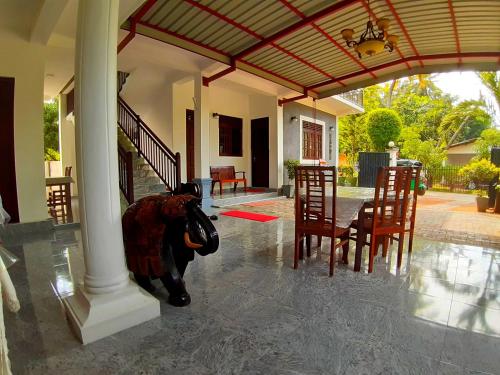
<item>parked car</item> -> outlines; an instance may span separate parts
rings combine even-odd
[[[420,182],[418,188],[418,194],[420,195],[424,195],[426,190],[427,190],[428,182],[427,178],[424,173],[424,172],[423,168],[420,173]],[[405,159],[398,159],[397,162],[397,166],[402,166],[421,167],[423,166],[422,162],[418,161],[419,160]],[[412,190],[414,185],[412,181]]]

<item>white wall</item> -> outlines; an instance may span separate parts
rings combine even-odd
[[[235,91],[226,89],[212,85],[210,88],[210,102],[209,107],[211,113],[217,113],[223,115],[242,118],[243,122],[243,138],[242,147],[243,157],[231,157],[219,156],[219,128],[218,130],[219,119],[210,118],[210,166],[228,166],[233,165],[236,171],[245,171],[248,183],[251,181],[251,171],[250,126],[249,95]]]
[[[59,124],[61,165],[61,175],[63,175],[66,167],[72,166],[71,176],[75,182],[71,185],[71,196],[78,196],[77,168],[76,162],[75,137],[75,125],[73,114],[67,115],[66,110],[66,95],[59,95]]]
[[[186,154],[186,109],[194,110],[194,104],[193,100],[194,92],[194,82],[193,80],[183,83],[175,83],[172,85],[173,107],[173,152],[180,152],[181,156],[181,177],[183,182],[187,181]]]
[[[130,106],[169,148],[172,148],[172,124],[168,122],[171,101],[168,90],[170,83],[165,72],[154,67],[148,65],[137,68],[130,73],[120,95]]]
[[[27,42],[22,38],[4,30],[0,30],[0,45],[3,52],[0,61],[0,76],[15,78],[14,125],[16,172],[16,177],[20,222],[31,222],[43,220],[48,218],[45,196],[43,126],[43,96],[45,47]]]

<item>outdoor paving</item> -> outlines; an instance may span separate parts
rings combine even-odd
[[[500,214],[495,214],[490,212],[484,213],[477,212],[474,195],[466,194],[447,193],[427,191],[425,195],[418,198],[416,229],[417,235],[430,239],[490,247],[500,249]],[[231,209],[249,211],[277,216],[288,219],[294,219],[294,199],[280,200],[272,200],[250,203],[231,207]]]
[[[366,274],[366,250],[361,273],[353,273],[352,266],[336,265],[334,278],[328,277],[328,240],[324,241],[323,251],[316,249],[311,258],[301,262],[298,270],[292,270],[294,223],[289,217],[263,223],[222,216],[215,223],[222,239],[218,253],[197,258],[188,267],[185,281],[192,298],[191,306],[176,309],[165,302],[167,292],[159,285],[155,295],[161,300],[161,317],[88,345],[80,345],[70,332],[56,292],[62,297],[73,294],[76,283],[84,276],[80,230],[59,230],[50,235],[10,240],[5,246],[20,259],[9,269],[22,306],[17,315],[6,312],[5,319],[10,358],[14,374],[353,374],[500,374],[500,252],[490,248],[459,245],[416,238],[411,258],[405,253],[401,270],[395,270],[395,253],[391,250],[388,260],[377,257],[374,274]]]

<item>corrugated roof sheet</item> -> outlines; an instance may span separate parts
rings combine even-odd
[[[148,11],[138,20],[143,34],[158,37],[158,30],[168,33],[170,40],[177,38],[182,41],[182,47],[200,53],[207,50],[206,56],[214,58],[214,54],[225,62],[235,61],[236,66],[301,91],[326,96],[397,76],[471,66],[481,69],[499,69],[500,57],[500,0],[383,0],[371,1],[369,7],[367,0],[176,0],[148,0],[144,6]],[[391,53],[385,51],[374,56],[359,58],[353,48],[348,48],[339,34],[343,28],[354,28],[356,38],[364,31],[369,15],[373,18],[387,17],[392,21],[389,32],[400,36],[398,48]]]

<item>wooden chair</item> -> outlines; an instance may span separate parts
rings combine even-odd
[[[72,215],[71,208],[71,189],[67,190],[63,183],[59,185],[50,186],[48,194],[47,204],[49,208],[49,214],[55,219],[56,225],[60,222],[65,223],[72,221]],[[71,177],[72,166],[66,166],[64,176],[67,177]]]
[[[421,171],[422,167],[413,167],[411,181],[414,181],[414,185],[413,190],[410,194],[411,200],[408,205],[408,209],[406,217],[405,226],[405,232],[409,233],[408,238],[408,251],[411,255],[412,251],[413,239],[416,217],[416,211],[418,195],[418,188],[420,183],[420,179]],[[391,244],[393,240],[399,241],[399,238],[392,235],[391,238]],[[385,256],[387,251],[386,244],[384,244],[384,251],[383,256]]]
[[[245,171],[235,171],[234,166],[221,166],[217,167],[210,167],[210,175],[212,180],[211,193],[212,195],[216,184],[218,181],[220,190],[220,196],[223,192],[223,183],[233,183],[233,191],[236,191],[237,186],[239,182],[243,182],[245,192],[247,189],[247,184],[245,175]],[[237,179],[236,174],[240,174],[243,176]]]
[[[384,244],[384,255],[386,255],[387,241],[397,233],[399,242],[398,247],[397,267],[401,267],[402,254],[404,239],[404,235],[406,231],[407,215],[410,191],[410,186],[413,174],[413,167],[381,167],[378,171],[376,183],[375,194],[371,212],[365,212],[366,207],[361,212],[359,218],[352,223],[351,227],[356,229],[356,235],[349,238],[356,240],[356,257],[360,257],[363,245],[370,245],[368,273],[373,271],[374,258],[379,244]],[[366,241],[368,233],[370,236],[370,242]]]
[[[300,166],[295,168],[295,236],[294,269],[298,269],[298,263],[299,259],[303,259],[303,251],[304,239],[307,239],[307,255],[310,256],[311,236],[314,235],[321,237],[331,237],[329,275],[333,276],[336,249],[340,247],[344,247],[344,252],[348,250],[349,228],[340,228],[335,225],[336,221],[336,214],[335,210],[336,202],[336,171],[335,167],[314,166]],[[336,242],[337,237],[340,241]]]

